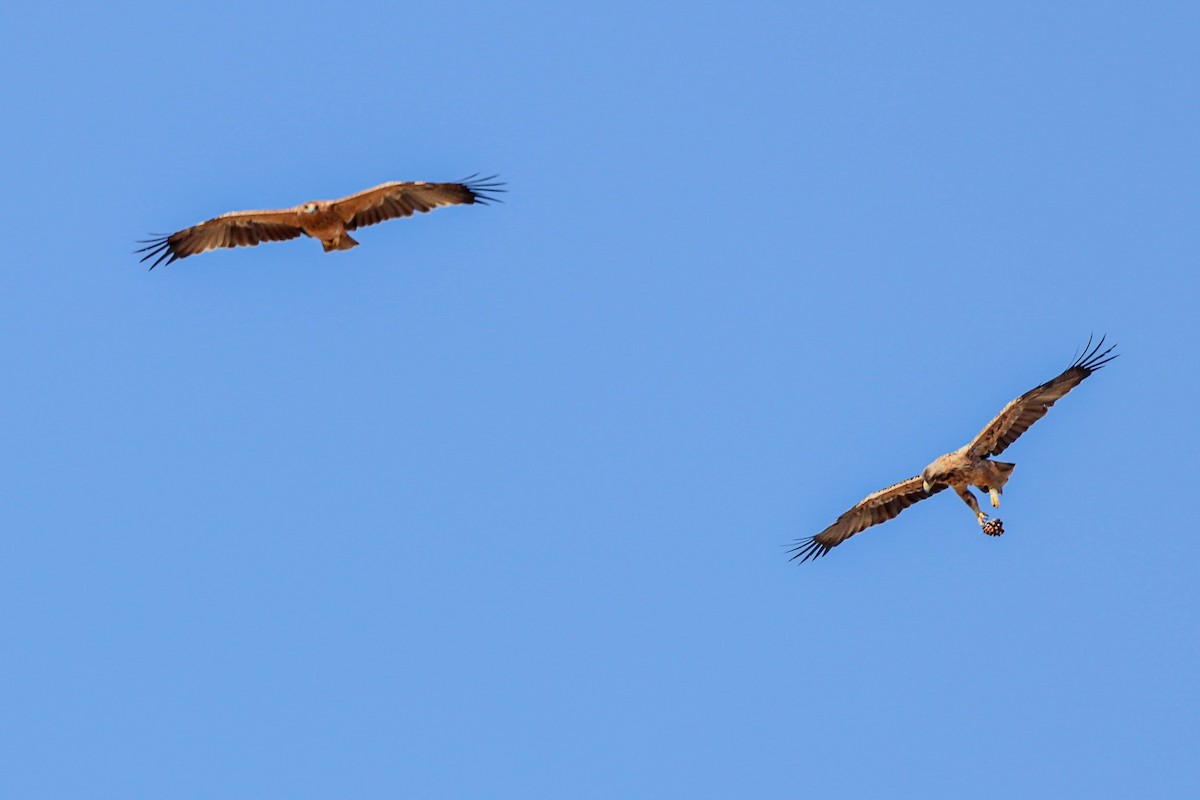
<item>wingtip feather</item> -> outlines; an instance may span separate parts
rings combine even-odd
[[[1082,352],[1072,363],[1071,368],[1079,368],[1091,373],[1101,368],[1119,356],[1119,353],[1112,353],[1116,348],[1116,344],[1110,345],[1107,349],[1103,349],[1106,339],[1106,334],[1101,336],[1100,340],[1093,345],[1094,335],[1090,335],[1089,339]]]
[[[494,203],[503,203],[503,199],[494,195],[506,193],[506,182],[497,180],[500,176],[496,174],[480,177],[478,172],[457,182],[472,193],[472,203],[488,205]]]
[[[151,270],[163,263],[169,264],[181,257],[172,248],[170,242],[170,234],[149,234],[158,238],[137,241],[148,246],[134,250],[135,255],[139,253],[146,253],[138,260],[143,263],[151,259],[155,259],[148,269]]]
[[[799,558],[801,563],[824,556],[832,549],[832,545],[828,545],[820,542],[815,537],[799,540],[795,544],[788,552],[794,553],[788,561],[793,561]]]

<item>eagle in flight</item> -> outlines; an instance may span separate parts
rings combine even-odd
[[[504,185],[493,176],[481,178],[471,176],[456,183],[390,182],[333,201],[313,201],[288,209],[231,212],[168,235],[154,234],[154,238],[140,242],[147,245],[135,252],[147,254],[140,261],[155,259],[150,268],[214,249],[257,245],[261,242],[289,240],[304,235],[320,240],[326,252],[351,249],[359,244],[347,232],[392,219],[412,216],[416,212],[424,213],[443,206],[499,202],[497,194],[505,192]]]
[[[867,528],[894,518],[906,508],[950,486],[974,512],[984,533],[997,537],[1004,532],[1001,519],[990,519],[981,509],[970,487],[974,486],[989,494],[992,507],[999,508],[1000,495],[1016,464],[989,460],[1001,453],[1046,413],[1051,406],[1086,378],[1116,357],[1113,345],[1102,351],[1104,337],[1093,347],[1091,337],[1081,355],[1062,373],[1011,401],[972,441],[956,451],[939,457],[925,468],[922,473],[866,497],[819,534],[799,541],[790,551],[802,562],[825,555],[834,547]]]

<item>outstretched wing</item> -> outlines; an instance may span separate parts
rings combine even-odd
[[[1104,341],[1104,336],[1093,348],[1091,336],[1082,353],[1069,367],[1056,377],[1013,400],[979,433],[967,448],[968,455],[976,459],[999,455],[1037,421],[1043,417],[1051,406],[1095,371],[1118,356],[1110,355],[1115,345],[1101,351]]]
[[[826,555],[832,548],[869,527],[894,518],[904,509],[946,488],[945,484],[935,485],[929,493],[924,492],[921,476],[915,476],[868,496],[838,518],[833,524],[817,535],[797,542],[789,552],[795,553],[790,560],[801,559],[801,563],[810,559]]]
[[[391,219],[411,216],[418,212],[424,213],[440,207],[451,205],[500,202],[496,194],[505,192],[504,184],[495,180],[496,175],[477,179],[473,176],[456,183],[391,182],[354,194],[331,203],[345,223],[346,230],[352,231],[359,227],[376,224]]]
[[[233,211],[169,235],[157,235],[151,239],[139,242],[148,245],[135,251],[146,254],[141,260],[155,259],[150,268],[214,249],[256,245],[264,241],[278,241],[296,238],[303,234],[296,210]]]

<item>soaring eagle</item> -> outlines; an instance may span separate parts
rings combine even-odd
[[[790,552],[803,561],[826,555],[833,547],[869,527],[896,517],[902,510],[948,487],[952,487],[974,513],[985,534],[999,536],[1004,532],[1000,518],[990,519],[981,509],[970,487],[974,486],[988,493],[993,508],[999,508],[1000,495],[1016,464],[989,460],[1001,453],[1047,412],[1049,408],[1087,377],[1118,356],[1111,354],[1114,346],[1102,351],[1104,337],[1093,348],[1091,337],[1081,355],[1062,373],[1013,400],[969,443],[958,450],[935,459],[920,474],[868,496],[838,518],[833,524],[817,535],[797,542]]]
[[[306,235],[320,240],[326,252],[351,249],[359,244],[346,232],[391,219],[411,216],[416,212],[428,212],[441,206],[498,202],[496,194],[506,191],[495,175],[482,178],[471,176],[457,183],[391,182],[337,200],[308,202],[290,209],[230,212],[169,235],[154,234],[154,238],[140,242],[147,245],[135,252],[147,252],[141,261],[155,258],[149,269],[213,249],[257,245],[261,242],[287,240]]]

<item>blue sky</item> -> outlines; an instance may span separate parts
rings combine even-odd
[[[336,5],[296,3],[49,5],[0,10],[2,214],[8,223],[0,297],[5,535],[0,538],[2,796],[34,798],[1193,797],[1200,791],[1196,502],[1197,260],[1200,11],[1190,3],[759,3],[700,8],[686,3]],[[1118,342],[1122,356],[1063,400],[1003,457],[1018,463],[1001,510],[1008,534],[986,538],[958,499],[943,494],[806,565],[787,562],[785,545],[822,529],[853,503],[965,442],[1012,397],[1059,372],[1093,331]],[[356,250],[328,255],[311,239],[202,255],[147,273],[132,242],[234,209],[284,207],[393,180],[448,180],[498,171],[511,188],[504,206],[454,208],[362,230]]]

